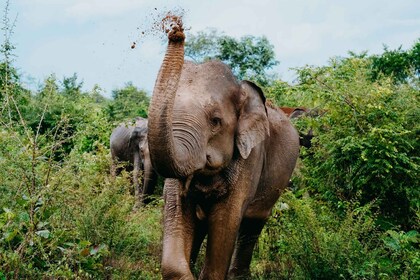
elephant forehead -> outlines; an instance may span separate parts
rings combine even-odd
[[[202,109],[209,109],[217,107],[221,105],[222,101],[217,95],[209,94],[201,89],[197,88],[190,87],[188,88],[180,88],[177,93],[175,100],[175,109],[182,109],[192,112],[193,108],[198,107]]]
[[[219,61],[210,61],[205,63],[199,64],[195,64],[190,62],[186,62],[182,71],[180,87],[186,87],[188,88],[195,87],[201,90],[215,88],[237,87],[238,84],[229,67]]]

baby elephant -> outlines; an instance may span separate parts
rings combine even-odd
[[[150,158],[147,137],[148,126],[147,126],[148,120],[143,118],[139,117],[135,119],[135,123],[123,123],[114,129],[110,137],[110,145],[112,161],[111,173],[114,178],[120,170],[117,170],[117,165],[119,161],[129,162],[124,167],[128,172],[133,171],[133,180],[136,202],[134,208],[137,208],[143,204],[148,195],[153,194],[157,181],[157,175],[152,166]],[[139,177],[140,169],[143,174],[142,178],[143,188],[140,188]]]

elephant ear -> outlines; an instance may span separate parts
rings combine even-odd
[[[265,139],[270,134],[269,129],[269,125],[266,107],[265,106],[265,97],[261,89],[253,83],[249,81],[241,81],[241,90],[240,103],[241,105],[236,137],[236,144],[242,157],[246,160],[254,147]]]
[[[297,118],[305,114],[306,112],[307,111],[303,108],[296,108],[289,116],[290,119]]]

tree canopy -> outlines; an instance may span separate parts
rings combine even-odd
[[[124,88],[114,90],[112,93],[113,102],[109,103],[107,108],[108,114],[111,120],[120,120],[130,118],[134,118],[139,116],[147,118],[147,113],[149,102],[149,97],[146,91],[141,90],[136,87],[129,81]]]
[[[376,80],[381,75],[392,76],[395,82],[402,82],[409,78],[410,74],[414,72],[414,75],[418,78],[420,78],[420,39],[411,48],[407,50],[403,50],[401,46],[394,50],[390,50],[386,45],[384,48],[384,53],[377,55],[373,55],[370,57],[371,61],[371,73],[372,79]]]
[[[216,29],[212,29],[206,32],[201,31],[196,34],[191,34],[186,43],[185,55],[197,62],[202,62],[211,59],[218,59],[230,66],[234,74],[240,79],[252,79],[263,85],[267,85],[270,80],[275,77],[269,75],[267,71],[279,63],[275,58],[274,46],[268,40],[265,36],[259,37],[248,35],[238,39],[219,33]]]

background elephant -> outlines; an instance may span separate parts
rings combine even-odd
[[[279,109],[265,105],[265,97],[260,88],[248,81],[238,82],[226,64],[215,61],[198,64],[184,61],[184,35],[181,21],[175,18],[168,33],[169,44],[157,78],[149,110],[149,126],[148,135],[151,160],[158,173],[166,178],[164,189],[164,224],[162,268],[163,279],[194,279],[189,264],[194,263],[203,240],[207,234],[206,257],[199,279],[220,279],[248,275],[254,246],[279,196],[287,186],[299,153],[299,137],[286,115]]]
[[[308,109],[304,107],[280,107],[281,110],[291,119],[298,118],[305,115],[313,116],[314,114]],[[307,133],[305,133],[299,132],[299,140],[300,146],[307,147],[305,148],[310,148],[312,145],[312,140],[314,136],[312,128],[311,127]]]
[[[157,183],[157,175],[152,166],[150,158],[147,137],[147,119],[137,117],[134,124],[130,123],[125,123],[121,124],[113,130],[110,139],[110,145],[112,161],[111,172],[114,177],[119,171],[117,167],[119,161],[124,161],[129,163],[124,166],[127,171],[133,171],[133,182],[136,201],[135,208],[139,206],[146,201],[148,195],[152,195]],[[143,171],[142,178],[142,189],[140,188],[139,177],[140,170]]]

